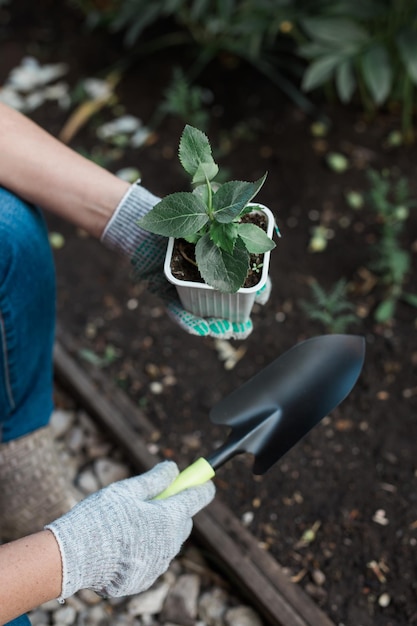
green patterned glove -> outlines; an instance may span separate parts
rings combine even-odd
[[[242,340],[247,338],[253,330],[251,319],[244,323],[233,323],[229,320],[214,318],[200,318],[184,310],[179,301],[175,287],[167,281],[163,271],[163,267],[167,244],[166,238],[141,229],[137,224],[138,220],[152,209],[154,205],[158,203],[160,199],[141,186],[138,180],[128,190],[115,210],[102,235],[101,240],[106,246],[128,257],[133,267],[135,279],[147,281],[149,291],[159,296],[164,302],[169,315],[182,329],[191,334],[201,336],[207,336],[222,339],[235,339]],[[271,284],[269,278],[267,284],[256,295],[255,301],[262,305],[267,302],[271,289]]]

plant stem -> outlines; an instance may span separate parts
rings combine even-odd
[[[212,211],[212,198],[213,196],[212,192],[212,188],[209,180],[206,175],[206,182],[208,193],[208,200],[207,204],[208,208],[208,213],[209,217],[212,221],[213,218]]]

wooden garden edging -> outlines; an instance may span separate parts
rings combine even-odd
[[[257,541],[224,504],[216,499],[195,517],[193,535],[215,558],[217,564],[230,582],[237,585],[242,595],[246,597],[271,626],[336,626],[299,587],[290,581],[274,558],[259,546]],[[59,382],[107,432],[124,451],[134,470],[140,473],[154,466],[161,459],[149,452],[146,442],[150,440],[155,429],[140,409],[133,404],[128,397],[99,371],[89,375],[77,363],[71,352],[74,348],[75,343],[59,329],[54,352],[55,374]]]

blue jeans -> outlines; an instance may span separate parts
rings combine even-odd
[[[45,223],[40,210],[27,204],[5,189],[0,188],[0,441],[6,442],[29,433],[47,424],[53,408],[53,347],[55,328],[55,313],[56,299],[54,263]]]
[[[22,615],[21,617],[17,618],[14,620],[4,625],[6,626],[31,626],[30,620],[29,619],[27,615]]]

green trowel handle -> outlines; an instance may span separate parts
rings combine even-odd
[[[214,477],[215,472],[210,464],[204,458],[200,458],[180,473],[171,485],[160,494],[153,499],[163,499],[179,493],[188,488],[202,484]]]

